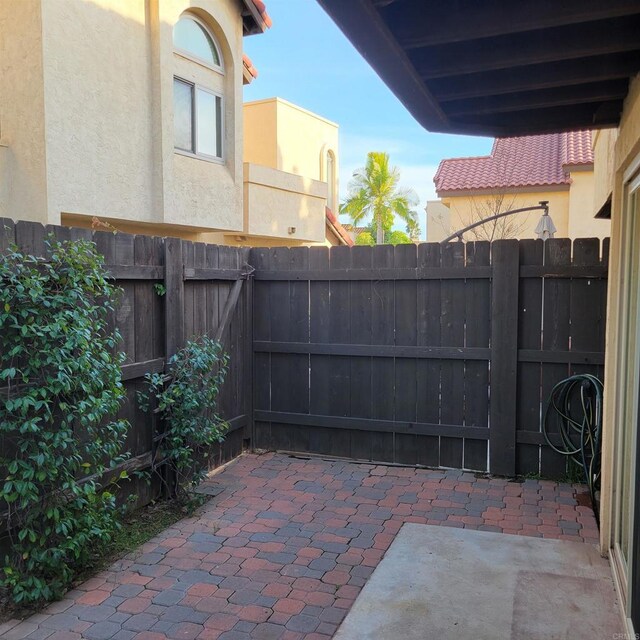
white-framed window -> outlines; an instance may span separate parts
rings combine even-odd
[[[178,54],[223,73],[223,58],[214,36],[198,18],[189,14],[184,14],[173,27],[173,37],[174,49]]]
[[[208,158],[223,159],[223,129],[222,96],[204,87],[178,77],[174,77],[174,145],[176,150],[197,156],[203,156]]]
[[[174,113],[174,145],[176,152],[204,159],[221,161],[223,157],[224,124],[223,119],[223,96],[219,91],[213,90],[213,86],[221,87],[213,74],[211,82],[212,86],[207,85],[206,77],[203,84],[175,75],[173,79]],[[182,62],[179,73],[185,72],[190,78],[202,78],[204,74],[184,71],[184,64],[194,63],[205,66],[220,75],[224,75],[223,60],[220,48],[213,35],[202,21],[189,14],[184,14],[174,26],[173,33],[174,52],[187,60]]]

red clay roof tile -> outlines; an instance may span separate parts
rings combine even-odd
[[[327,225],[335,231],[337,236],[348,246],[354,246],[354,241],[335,215],[330,208],[326,207],[325,209],[326,213]]]
[[[571,180],[566,167],[593,164],[593,157],[590,131],[576,131],[563,133],[495,139],[491,154],[487,156],[445,159],[440,164],[434,178],[437,194],[442,195],[446,192],[458,191],[570,184]]]

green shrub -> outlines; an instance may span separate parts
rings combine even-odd
[[[211,446],[223,441],[228,425],[217,413],[218,396],[228,370],[229,359],[220,345],[206,335],[196,340],[187,341],[186,346],[169,359],[170,374],[147,374],[148,390],[139,393],[139,401],[143,410],[148,411],[155,404],[165,426],[158,452],[160,459],[169,468],[169,474],[160,477],[166,482],[168,476],[170,484],[167,488],[170,494],[184,500],[188,495],[190,490],[202,480],[208,471],[208,458]]]
[[[0,489],[0,506],[11,542],[0,577],[0,585],[9,591],[16,602],[31,602],[59,597],[73,578],[75,568],[83,564],[92,546],[110,539],[118,525],[118,510],[113,493],[99,485],[100,476],[123,461],[121,451],[128,424],[122,420],[113,420],[125,395],[121,380],[122,354],[114,355],[119,333],[109,329],[108,318],[117,290],[105,277],[104,264],[93,243],[82,241],[60,243],[51,238],[47,242],[47,259],[23,254],[14,246],[0,258],[0,463],[5,479]]]

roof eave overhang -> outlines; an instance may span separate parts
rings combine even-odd
[[[401,0],[316,0],[418,122],[430,132],[506,137],[553,133],[562,131],[616,127],[619,123],[629,78],[640,70],[640,22],[640,5],[632,0],[570,0],[559,6],[550,0],[512,4],[498,0],[456,1],[450,6],[435,0],[414,1]],[[568,30],[573,37],[571,51],[564,50],[564,40],[555,32],[552,49],[544,39],[552,28]],[[495,82],[487,89],[484,78],[498,71],[510,73],[509,89]],[[487,44],[487,38],[508,38],[498,61]],[[455,10],[462,11],[465,5],[472,7],[474,16],[456,20]],[[617,42],[617,31],[609,26],[612,20],[626,28]],[[593,30],[608,34],[606,42],[594,41]],[[528,37],[530,46],[524,53],[520,52]],[[557,70],[552,79],[547,76],[547,69]],[[446,20],[433,20],[433,15],[445,15]],[[429,47],[440,48],[434,58]],[[454,83],[444,90],[443,81]],[[455,47],[466,47],[463,55]],[[443,53],[453,46],[451,55]]]
[[[318,0],[318,2],[384,82],[402,101],[411,114],[423,127],[434,132],[450,132],[450,123],[415,71],[411,63],[372,5],[368,0]],[[487,135],[495,135],[491,132],[487,131]]]
[[[243,20],[243,36],[260,34],[265,32],[270,26],[264,18],[252,0],[243,0],[243,10],[242,14]]]

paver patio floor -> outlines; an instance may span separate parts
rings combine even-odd
[[[463,471],[438,471],[291,457],[282,454],[244,455],[207,481],[223,489],[194,516],[174,525],[133,553],[72,591],[62,600],[22,622],[0,625],[2,640],[110,640],[159,640],[168,639],[201,640],[325,640],[331,638],[404,522],[413,522],[597,543],[597,527],[582,486],[534,480],[520,482],[481,477]]]

